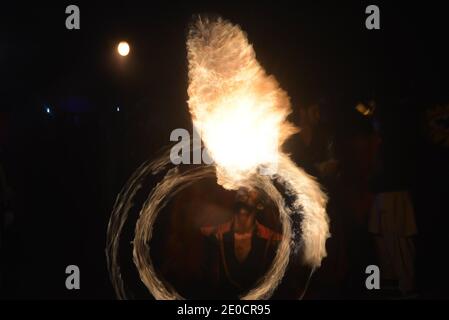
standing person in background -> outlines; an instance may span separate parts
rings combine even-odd
[[[364,299],[403,295],[413,290],[414,269],[413,264],[414,249],[409,237],[416,233],[413,210],[407,193],[377,193],[373,186],[373,179],[377,171],[381,141],[379,134],[374,128],[370,118],[352,110],[340,118],[335,138],[335,158],[337,162],[336,172],[323,181],[329,196],[328,213],[331,221],[330,230],[332,235],[327,244],[328,257],[323,260],[322,267],[316,272],[309,298]],[[380,290],[369,290],[366,286],[366,268],[371,265],[379,266],[380,272]],[[390,292],[393,286],[395,293]]]
[[[299,124],[300,132],[291,138],[286,144],[286,151],[291,154],[291,158],[296,164],[304,169],[308,173],[316,177],[320,177],[326,175],[329,162],[328,163],[329,157],[329,130],[323,125],[322,116],[322,108],[319,104],[315,103],[299,108]]]

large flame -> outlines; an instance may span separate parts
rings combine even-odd
[[[209,154],[216,163],[218,183],[227,188],[236,188],[243,184],[247,178],[261,168],[268,170],[267,172],[276,173],[279,153],[283,142],[298,129],[285,120],[291,111],[289,98],[286,92],[282,90],[274,77],[267,74],[258,62],[253,48],[243,31],[237,26],[221,19],[213,20],[199,18],[190,30],[187,43],[189,70],[188,104],[194,125],[200,134]]]

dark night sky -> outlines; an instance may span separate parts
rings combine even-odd
[[[422,116],[427,107],[449,102],[448,80],[447,15],[439,2],[363,2],[309,2],[227,1],[222,3],[181,1],[168,4],[155,1],[106,3],[98,4],[75,2],[81,10],[81,30],[65,30],[65,7],[73,2],[48,5],[40,2],[18,5],[1,4],[0,23],[0,92],[1,160],[14,193],[15,210],[17,217],[10,278],[11,296],[33,298],[113,298],[113,293],[108,278],[104,255],[104,246],[106,226],[115,196],[134,169],[168,142],[171,130],[178,127],[190,128],[186,102],[187,74],[185,39],[188,24],[193,14],[202,13],[218,14],[241,26],[253,44],[259,60],[268,72],[273,74],[290,95],[294,106],[308,104],[323,98],[330,102],[328,114],[333,115],[361,100],[375,99],[379,104],[379,113],[388,155],[393,162],[391,172],[398,172],[398,179],[419,194],[428,182],[445,183],[447,176],[438,172],[447,170],[447,152],[422,146]],[[443,191],[439,187],[436,195],[429,191],[417,200],[417,207],[436,199],[430,208],[434,214],[423,220],[423,229],[432,230],[431,217],[447,222],[442,205]],[[64,287],[64,267],[71,263],[80,265],[85,288],[79,292],[68,292]],[[364,9],[369,4],[378,4],[381,11],[381,30],[366,31]],[[125,59],[118,59],[114,47],[123,38],[131,44],[131,54]],[[427,237],[426,245],[433,246],[439,238]],[[46,106],[51,108],[51,116],[45,113]]]
[[[3,9],[2,28],[2,61],[8,61],[2,71],[2,78],[9,84],[1,88],[8,98],[7,108],[17,104],[17,97],[39,100],[63,94],[72,95],[80,94],[102,98],[112,95],[108,89],[120,87],[133,95],[146,96],[151,89],[162,88],[173,96],[173,79],[185,79],[185,33],[192,14],[205,12],[221,15],[242,26],[253,43],[259,58],[268,71],[274,73],[292,96],[299,101],[313,99],[318,95],[355,95],[363,97],[371,95],[407,95],[416,88],[440,95],[444,94],[442,86],[447,65],[443,64],[446,53],[444,42],[444,11],[432,5],[409,4],[382,6],[382,29],[374,32],[366,30],[364,24],[364,2],[350,2],[346,5],[333,5],[322,2],[314,5],[304,4],[259,2],[256,6],[253,2],[228,2],[224,5],[208,3],[162,5],[158,2],[144,3],[124,2],[120,4],[80,5],[82,16],[81,31],[69,31],[65,29],[65,3],[58,6],[39,5],[24,5],[19,8]],[[127,38],[133,46],[133,59],[124,70],[120,70],[112,50],[118,39]],[[25,88],[32,88],[32,94],[16,94]]]

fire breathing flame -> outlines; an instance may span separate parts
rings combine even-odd
[[[291,111],[290,99],[285,91],[281,89],[275,78],[267,74],[256,59],[255,51],[242,30],[238,26],[221,19],[213,20],[199,18],[191,27],[187,42],[189,69],[188,103],[194,126],[199,132],[207,150],[216,165],[218,183],[229,189],[235,189],[242,185],[247,178],[263,167],[273,173],[276,172],[279,154],[284,141],[297,130],[293,125],[285,120]]]

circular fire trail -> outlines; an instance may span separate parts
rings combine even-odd
[[[118,197],[112,213],[108,228],[106,253],[110,275],[118,298],[123,299],[129,298],[126,291],[119,264],[119,248],[120,236],[137,193],[149,176],[165,172],[164,177],[150,193],[141,210],[136,224],[133,245],[133,260],[142,281],[156,299],[183,299],[170,284],[158,277],[152,263],[149,244],[152,237],[154,223],[160,211],[174,195],[196,181],[209,177],[217,177],[217,183],[226,189],[235,190],[242,187],[257,188],[264,191],[277,206],[282,227],[282,239],[270,268],[256,286],[240,299],[269,299],[283,277],[292,252],[300,248],[304,263],[313,268],[320,266],[322,258],[326,256],[325,243],[329,236],[328,221],[325,209],[327,198],[316,181],[295,165],[281,149],[282,145],[287,138],[298,130],[286,120],[291,110],[290,101],[286,92],[282,90],[274,77],[267,75],[256,59],[254,51],[240,27],[220,19],[213,20],[198,18],[190,29],[187,42],[189,73],[188,103],[194,126],[198,131],[209,155],[215,162],[211,165],[197,166],[182,170],[170,162],[170,153],[166,152],[160,158],[142,165],[130,179]],[[301,221],[299,230],[292,230],[292,220]],[[275,187],[275,181],[285,189],[282,193]],[[292,200],[287,204],[282,194],[288,195]]]

